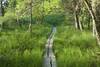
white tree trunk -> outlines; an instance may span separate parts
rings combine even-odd
[[[2,0],[0,0],[0,16],[2,16]]]

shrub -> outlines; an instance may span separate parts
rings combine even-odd
[[[45,22],[52,25],[59,25],[63,23],[65,19],[65,16],[62,14],[53,14],[51,15],[46,15],[44,18],[44,22]]]

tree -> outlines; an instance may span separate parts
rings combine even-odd
[[[67,12],[68,13],[69,11],[69,14],[74,14],[71,16],[75,16],[73,17],[75,21],[75,22],[74,25],[75,23],[75,28],[81,30],[82,32],[82,27],[83,27],[81,22],[80,19],[80,14],[81,8],[82,4],[81,6],[81,1],[79,0],[62,0],[62,5],[65,7],[63,7],[66,13]]]
[[[95,18],[95,26],[96,28],[95,27],[96,31],[95,29],[97,39],[100,46],[100,0],[92,0],[92,7],[94,12]]]
[[[33,2],[34,1],[30,0],[30,22],[29,27],[29,31],[32,32],[32,6]]]
[[[97,37],[96,38],[98,42],[99,46],[100,44],[100,16],[99,18],[100,14],[100,9],[99,11],[100,7],[100,1],[98,0],[92,0],[91,3],[87,0],[84,0],[84,4],[85,3],[87,7],[89,12],[90,12],[92,18],[93,24],[93,35]]]
[[[73,8],[74,12],[75,24],[76,29],[78,29],[82,31],[82,23],[80,22],[80,18],[79,14],[81,10],[81,1],[77,0],[73,0]]]
[[[4,9],[3,4],[3,0],[0,0],[0,16],[4,16]]]

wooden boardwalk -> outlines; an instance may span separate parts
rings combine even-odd
[[[52,31],[49,37],[45,46],[45,52],[43,56],[43,67],[57,67],[56,63],[56,59],[54,53],[53,52],[53,48],[52,50],[53,44],[54,36],[56,32],[56,27],[54,27],[53,26]]]

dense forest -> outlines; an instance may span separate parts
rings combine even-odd
[[[100,67],[100,0],[0,0],[0,67]]]

